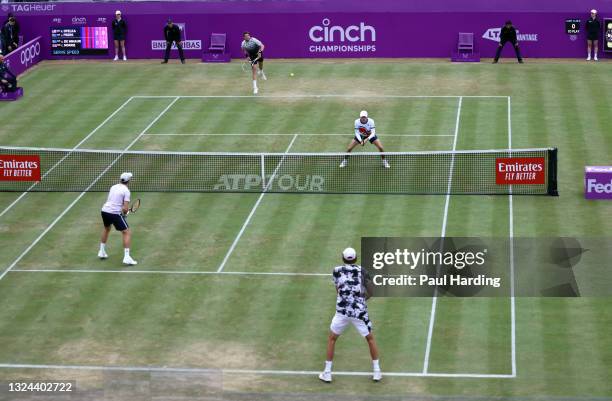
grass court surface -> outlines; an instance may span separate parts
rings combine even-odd
[[[371,300],[369,307],[381,353],[382,383],[369,380],[370,363],[366,344],[352,328],[338,341],[332,386],[320,383],[315,374],[323,368],[328,327],[334,311],[335,294],[329,275],[343,247],[358,247],[361,236],[607,236],[612,211],[610,203],[583,201],[582,175],[584,165],[608,164],[612,146],[612,67],[611,63],[556,62],[456,65],[438,61],[270,61],[258,97],[250,95],[250,81],[237,62],[227,65],[87,62],[44,62],[21,79],[28,95],[18,102],[1,105],[1,145],[130,150],[272,152],[337,152],[346,149],[358,111],[366,109],[377,124],[377,131],[387,151],[559,147],[559,197],[236,194],[159,193],[132,194],[143,199],[143,208],[129,220],[133,229],[132,253],[139,266],[123,268],[120,236],[112,232],[108,245],[109,259],[101,262],[96,256],[100,230],[99,211],[106,193],[0,193],[0,381],[19,378],[75,378],[82,388],[95,388],[112,374],[130,381],[171,374],[177,394],[189,392],[178,378],[211,374],[222,377],[222,390],[236,397],[288,399],[290,393],[318,400],[335,393],[337,399],[378,399],[382,396],[465,399],[609,399],[612,395],[612,312],[609,298],[551,299],[468,299],[392,298]]]

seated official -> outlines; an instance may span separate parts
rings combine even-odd
[[[17,76],[11,72],[4,60],[4,56],[0,54],[0,92],[13,92],[17,90]]]

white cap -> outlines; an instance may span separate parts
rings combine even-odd
[[[346,248],[342,253],[343,259],[347,261],[354,261],[356,258],[356,250],[350,247],[348,248]]]
[[[118,15],[116,14],[121,14],[121,11],[120,10],[116,10],[115,14]]]
[[[368,115],[368,112],[366,110],[362,110],[360,113],[360,118],[362,117],[366,117],[367,119]]]
[[[120,178],[121,182],[129,182],[133,176],[134,175],[130,172],[125,172],[121,174]]]
[[[596,9],[592,9],[591,12],[593,14],[597,14],[597,10]]]

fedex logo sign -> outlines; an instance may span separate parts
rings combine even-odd
[[[592,166],[585,168],[585,199],[612,199],[612,166]]]

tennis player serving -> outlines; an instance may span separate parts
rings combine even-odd
[[[382,377],[379,361],[378,349],[372,331],[372,324],[369,318],[366,300],[371,292],[371,282],[365,270],[360,266],[356,264],[357,258],[355,249],[347,248],[341,253],[344,264],[333,268],[333,282],[337,291],[336,312],[331,323],[327,346],[327,352],[324,371],[319,375],[319,379],[330,384],[332,380],[332,364],[336,341],[349,325],[353,325],[366,340],[368,345],[373,366],[373,381],[380,381]]]
[[[263,80],[268,80],[263,70],[263,64],[264,60],[263,53],[265,47],[263,43],[250,35],[248,31],[243,33],[243,40],[241,44],[241,48],[251,65],[252,73],[253,91],[254,95],[258,93],[257,80],[257,76],[260,75]]]
[[[130,209],[129,203],[131,197],[131,193],[128,187],[130,181],[133,175],[129,172],[123,172],[120,177],[120,182],[111,187],[106,201],[101,210],[101,215],[104,227],[102,233],[100,247],[98,254],[99,259],[105,259],[109,257],[106,251],[106,245],[112,225],[118,231],[122,233],[123,239],[124,253],[123,264],[128,265],[136,265],[137,263],[130,255],[131,232],[127,222],[126,217]]]
[[[364,146],[367,141],[375,145],[380,152],[384,152],[383,146],[376,134],[374,120],[368,117],[368,112],[364,110],[360,112],[360,118],[355,120],[354,129],[354,136],[346,151],[349,154],[356,146],[360,145]],[[346,155],[341,163],[339,167],[344,169],[348,164],[348,155]],[[390,166],[384,155],[382,154],[381,155],[383,167],[390,168]]]

